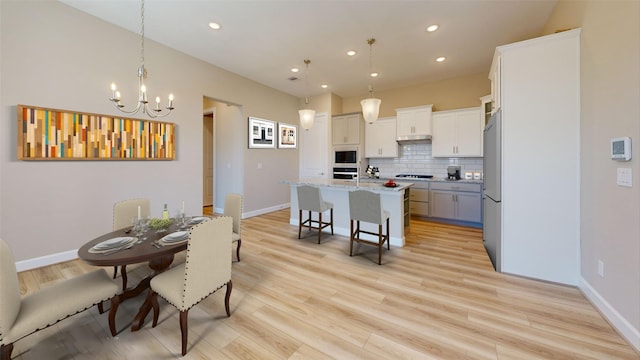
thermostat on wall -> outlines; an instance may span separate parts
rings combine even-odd
[[[629,161],[631,158],[631,139],[628,137],[621,137],[617,138],[611,138],[611,160]]]

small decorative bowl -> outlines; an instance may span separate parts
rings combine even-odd
[[[149,220],[149,227],[154,230],[159,231],[165,231],[172,223],[172,219],[165,219],[153,218]]]

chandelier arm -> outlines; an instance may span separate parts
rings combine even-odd
[[[125,110],[123,105],[120,104],[119,101],[112,100],[112,101],[117,109],[126,114],[134,114],[138,112],[140,110],[141,104],[139,101],[137,105],[133,110]]]

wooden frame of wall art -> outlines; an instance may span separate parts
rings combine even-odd
[[[278,148],[297,148],[297,126],[283,123],[279,123],[278,126],[279,127],[278,132]]]
[[[248,138],[249,148],[275,148],[276,140],[275,127],[276,123],[272,121],[253,117],[249,117],[248,132]]]

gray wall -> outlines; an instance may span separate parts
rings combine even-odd
[[[139,35],[119,28],[55,1],[1,1],[1,35],[0,166],[0,236],[10,244],[17,261],[47,256],[39,262],[49,263],[75,256],[75,250],[87,241],[112,229],[112,203],[126,198],[145,197],[151,199],[152,215],[158,216],[164,202],[174,211],[184,200],[189,214],[202,211],[202,113],[204,96],[239,105],[235,113],[229,115],[233,131],[225,135],[231,145],[226,151],[230,159],[221,158],[220,162],[234,162],[234,172],[219,172],[221,184],[230,183],[229,190],[245,194],[245,211],[256,211],[269,207],[277,207],[289,202],[288,187],[277,183],[282,177],[295,178],[298,171],[297,150],[247,150],[247,116],[255,116],[294,124],[298,123],[298,99],[207,64],[149,40],[145,41],[145,64],[149,73],[148,86],[150,95],[164,97],[174,92],[176,111],[166,120],[177,123],[177,159],[173,161],[16,161],[16,104],[22,104],[92,113],[121,115],[108,100],[111,82],[117,82],[124,100],[130,104],[136,98],[136,70],[139,64]],[[262,172],[255,170],[258,162],[264,163]]]

